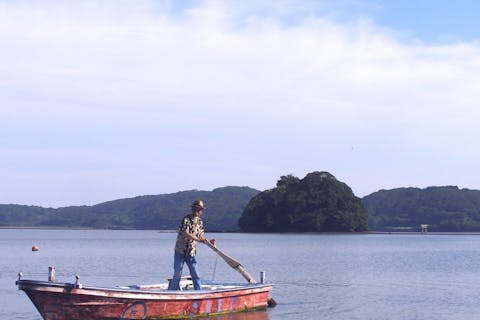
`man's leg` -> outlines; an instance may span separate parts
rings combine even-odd
[[[198,276],[197,263],[195,257],[190,256],[186,256],[185,258],[185,262],[186,262],[190,272],[191,278],[192,276],[193,285],[195,290],[201,290],[201,281],[199,275]]]
[[[180,290],[179,284],[182,273],[183,265],[185,261],[185,255],[175,251],[174,258],[174,272],[173,277],[169,285],[169,290]]]

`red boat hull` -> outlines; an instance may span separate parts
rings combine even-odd
[[[100,288],[92,287],[75,288],[73,284],[47,282],[27,280],[18,280],[17,284],[21,290],[25,291],[45,320],[96,320],[119,319],[172,319],[200,317],[231,313],[267,309],[269,294],[272,288],[270,285],[249,285],[227,289],[194,291],[143,290],[133,289]]]

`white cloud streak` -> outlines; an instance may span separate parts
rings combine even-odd
[[[129,2],[82,2],[82,4],[15,2],[0,2],[0,85],[2,126],[0,130],[1,170],[0,203],[12,202],[51,205],[89,204],[125,196],[170,192],[192,188],[209,189],[226,185],[247,185],[261,189],[273,187],[280,175],[292,173],[301,177],[311,170],[327,170],[352,187],[357,195],[362,196],[382,188],[452,184],[480,189],[476,167],[480,154],[477,150],[479,90],[480,46],[477,42],[434,45],[412,41],[406,42],[366,19],[343,25],[320,16],[308,16],[289,25],[283,24],[274,16],[239,15],[235,8],[222,2],[207,2],[202,6],[173,9],[172,3],[142,1],[130,11]]]

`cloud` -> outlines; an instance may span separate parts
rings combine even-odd
[[[193,6],[179,7],[173,2],[139,1],[133,8],[129,2],[34,3],[29,1],[0,3],[0,92],[3,101],[0,110],[4,123],[0,131],[3,158],[0,165],[8,165],[8,181],[15,181],[15,189],[0,191],[5,197],[1,201],[29,201],[27,196],[18,196],[24,188],[36,190],[45,184],[56,192],[71,181],[79,186],[62,194],[65,204],[92,202],[145,193],[173,192],[189,188],[211,188],[229,184],[248,185],[261,189],[271,187],[280,175],[291,173],[301,176],[312,170],[328,170],[352,186],[356,193],[364,195],[384,187],[457,183],[472,187],[480,187],[472,175],[479,155],[475,147],[479,117],[478,102],[479,42],[470,42],[439,45],[409,41],[367,19],[354,20],[342,25],[326,16],[305,14],[306,8],[299,8],[292,16],[280,11],[270,16],[267,9],[255,14],[248,8],[235,6],[235,2],[193,2]],[[123,177],[129,184],[110,193],[105,178]],[[35,201],[49,203],[48,194],[43,192]],[[37,178],[26,179],[25,171]],[[97,191],[88,194],[88,185]]]

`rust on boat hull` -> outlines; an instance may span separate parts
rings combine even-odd
[[[204,290],[198,291],[192,290],[180,291],[87,287],[77,288],[74,284],[49,282],[29,280],[17,280],[18,287],[26,293],[45,320],[89,320],[130,319],[175,319],[203,317],[222,314],[266,309],[268,304],[269,296],[272,286],[264,284],[239,286],[224,289]]]

